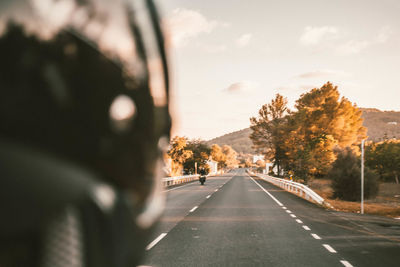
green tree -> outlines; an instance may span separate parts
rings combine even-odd
[[[381,180],[392,180],[399,184],[400,166],[400,140],[386,140],[379,143],[373,143],[366,147],[366,156],[365,154],[366,161],[366,165],[377,172],[379,175]]]
[[[186,160],[183,164],[184,171],[187,173],[195,173],[195,163],[197,163],[197,169],[202,168],[206,169],[207,173],[209,172],[209,167],[207,163],[207,161],[210,157],[211,149],[205,143],[205,142],[199,139],[194,139],[196,140],[192,140],[188,141],[186,149],[192,151],[192,156]]]
[[[275,98],[268,104],[262,106],[258,113],[258,117],[254,117],[250,118],[252,132],[250,135],[250,139],[252,140],[254,149],[261,154],[265,155],[266,159],[270,159],[278,169],[278,176],[281,172],[281,167],[285,156],[285,152],[283,148],[284,142],[283,132],[285,128],[286,122],[285,116],[289,111],[287,107],[287,99],[280,94],[276,94]]]
[[[333,181],[332,185],[334,192],[334,197],[350,201],[358,201],[361,197],[361,179],[360,160],[349,147],[339,151],[336,159],[328,175]],[[377,175],[366,167],[364,177],[364,195],[366,199],[371,198],[377,195],[378,189]]]

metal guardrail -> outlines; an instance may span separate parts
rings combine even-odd
[[[193,181],[198,179],[199,175],[186,175],[184,176],[170,177],[162,178],[162,182],[164,187],[180,184]]]
[[[290,181],[284,179],[278,178],[263,174],[255,174],[249,171],[248,170],[249,173],[258,177],[279,187],[285,190],[296,194],[310,201],[315,202],[321,205],[325,205],[324,204],[329,206],[329,203],[325,202],[325,200],[311,189],[305,185],[296,182]]]

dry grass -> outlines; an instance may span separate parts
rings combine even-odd
[[[391,183],[380,183],[380,190],[378,195],[375,199],[366,200],[364,204],[364,213],[392,217],[400,217],[400,185],[395,184]],[[310,188],[311,188],[333,206],[335,210],[340,211],[358,213],[360,212],[360,202],[355,202],[345,201],[337,199],[332,199],[333,191],[331,187],[331,181],[323,179],[314,180],[308,184]]]

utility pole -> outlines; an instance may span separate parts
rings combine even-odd
[[[361,214],[364,214],[364,144],[365,140],[362,140],[361,145]]]

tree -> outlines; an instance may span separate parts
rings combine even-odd
[[[207,163],[207,159],[208,160],[210,156],[211,150],[205,143],[205,142],[199,139],[195,139],[195,140],[188,141],[186,149],[192,151],[192,156],[187,159],[183,164],[184,171],[187,173],[195,173],[195,163],[197,163],[197,168],[204,168],[207,172],[208,174],[209,170],[209,167]]]
[[[237,167],[238,163],[237,157],[237,153],[231,146],[227,145],[223,145],[222,148],[222,152],[225,158],[225,166],[230,169],[233,168]]]
[[[288,122],[286,131],[285,148],[287,157],[292,160],[288,165],[292,167],[297,175],[302,175],[305,180],[311,177],[321,177],[325,176],[336,158],[334,151],[336,147],[343,148],[350,146],[356,151],[358,150],[357,144],[366,137],[366,128],[362,126],[361,111],[344,97],[340,97],[337,87],[328,82],[320,88],[313,89],[309,92],[302,95],[296,102],[295,108],[298,110],[292,113]]]
[[[187,160],[192,157],[193,153],[191,150],[187,149],[187,145],[188,139],[185,137],[181,137],[177,136],[172,139],[170,146],[170,148],[167,153],[168,155],[171,159],[172,163],[171,170],[171,176],[180,175],[183,167],[183,165],[186,161]]]
[[[221,147],[217,144],[213,144],[211,147],[211,153],[210,151],[211,156],[214,161],[218,162],[218,167],[222,169],[224,169],[226,166],[226,156],[223,152]]]
[[[282,162],[285,156],[285,152],[283,149],[284,140],[283,135],[283,131],[286,123],[285,116],[289,111],[287,107],[287,99],[279,94],[276,94],[275,98],[268,104],[263,105],[259,112],[258,117],[254,117],[250,118],[252,133],[249,135],[257,152],[264,154],[266,158],[271,160],[278,169],[278,176],[281,172]]]
[[[379,175],[381,180],[390,180],[394,181],[398,184],[399,183],[400,167],[400,140],[386,140],[379,143],[373,143],[366,147],[366,165],[377,172]]]
[[[361,197],[361,179],[360,160],[349,147],[339,151],[336,159],[328,175],[333,181],[332,185],[334,192],[334,197],[350,201],[358,201]],[[376,196],[378,192],[378,188],[377,175],[366,167],[364,173],[364,195],[366,199]]]

